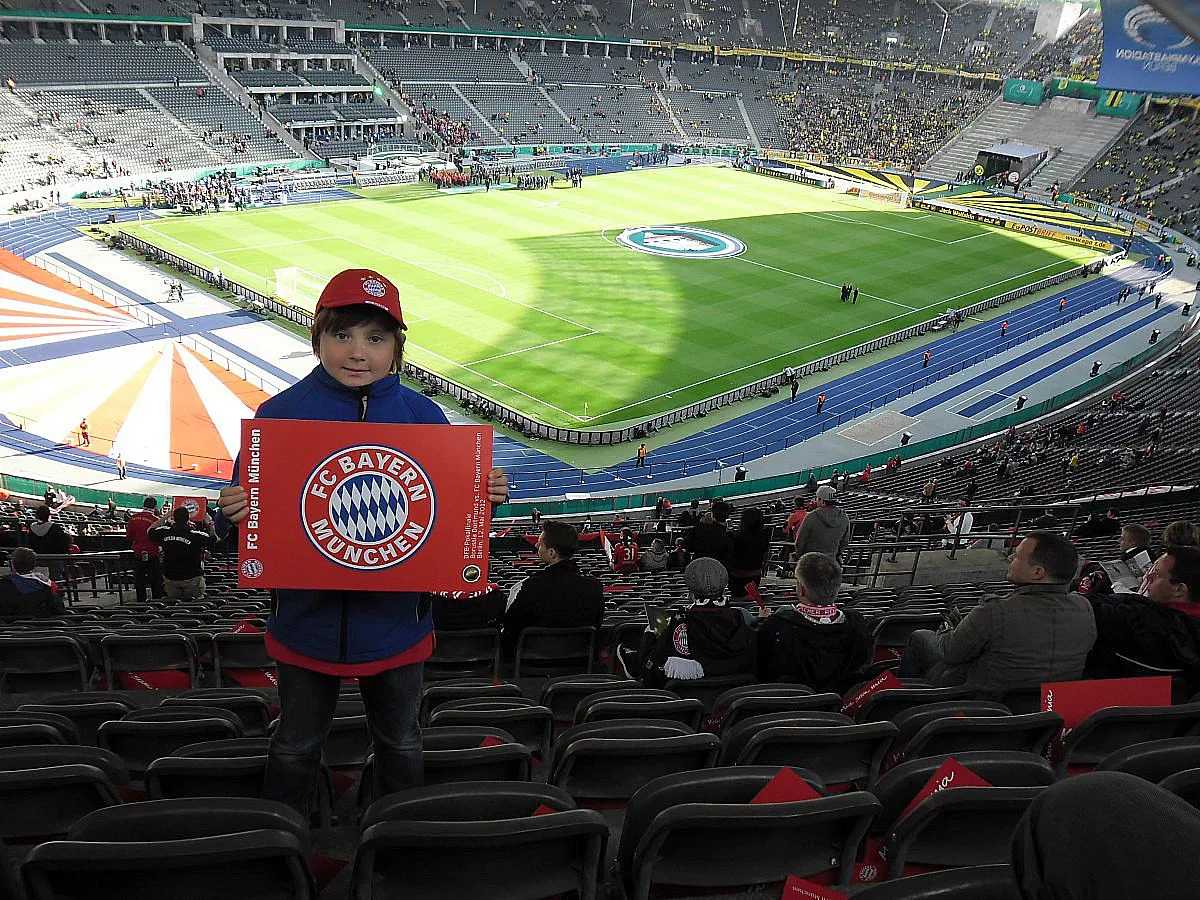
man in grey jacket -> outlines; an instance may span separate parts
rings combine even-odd
[[[823,553],[839,561],[850,537],[850,521],[845,512],[837,505],[837,491],[830,485],[824,485],[817,489],[816,496],[819,505],[806,516],[797,531],[795,549],[797,560],[805,553],[814,552]]]
[[[1006,579],[1016,587],[1010,596],[978,605],[955,627],[946,626],[936,634],[923,629],[912,633],[900,669],[900,675],[925,675],[936,686],[967,685],[979,696],[998,697],[1011,690],[1036,687],[1044,682],[1080,679],[1087,655],[1096,640],[1096,626],[1092,608],[1085,598],[1067,590],[1078,566],[1078,553],[1069,540],[1054,531],[1033,531],[1022,541],[1012,558]]]

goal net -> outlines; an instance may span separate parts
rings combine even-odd
[[[910,206],[910,195],[903,191],[868,187],[859,187],[858,196],[863,199],[894,204],[905,207]]]
[[[328,279],[302,268],[293,266],[275,270],[275,295],[282,302],[305,310],[310,313],[314,312],[317,300]]]

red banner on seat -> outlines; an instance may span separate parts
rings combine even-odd
[[[897,822],[901,821],[923,802],[932,796],[945,790],[964,787],[987,787],[991,784],[952,758],[949,758],[938,768],[901,814]]]
[[[882,690],[899,689],[904,687],[903,683],[890,671],[885,671],[868,682],[851,697],[846,699],[842,707],[842,713],[851,715],[863,706],[870,697]]]
[[[786,879],[780,900],[847,900],[848,895],[829,887],[819,885],[793,875]]]
[[[811,785],[790,768],[784,766],[750,801],[751,805],[781,803],[818,799],[821,795]]]

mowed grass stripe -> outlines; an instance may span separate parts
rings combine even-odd
[[[953,245],[944,242],[991,231],[979,224],[938,216],[923,218],[901,209],[730,170],[695,167],[586,179],[584,190],[506,191],[453,196],[440,195],[401,203],[354,201],[156,223],[164,232],[248,269],[273,275],[273,269],[297,264],[324,277],[349,266],[379,268],[399,283],[406,311],[424,318],[411,329],[411,358],[485,394],[555,424],[610,423],[661,412],[870,339],[1070,266],[1089,252],[1005,232]],[[720,260],[671,259],[638,253],[614,244],[622,225],[693,224],[739,238],[748,246],[743,258]],[[838,286],[846,280],[863,291],[857,306],[838,302]],[[236,236],[246,250],[229,252]]]

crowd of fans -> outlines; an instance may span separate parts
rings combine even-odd
[[[1049,44],[1033,55],[1017,76],[1035,80],[1043,80],[1050,77],[1065,77],[1074,79],[1094,81],[1099,74],[1099,63],[1103,39],[1101,19],[1099,13],[1089,13],[1080,18],[1069,31],[1058,40]]]
[[[1194,237],[1200,236],[1200,125],[1192,110],[1152,105],[1083,176],[1073,191],[1095,201],[1115,206],[1147,216]]]

